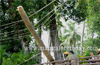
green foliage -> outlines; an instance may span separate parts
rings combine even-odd
[[[72,47],[73,43],[75,46],[76,42],[77,42],[81,40],[81,36],[77,33],[77,29],[75,29],[75,23],[69,22],[71,23],[68,23],[69,30],[64,29],[66,30],[63,32],[67,33],[64,37],[66,40],[67,38],[67,43],[69,43]]]
[[[64,6],[58,10],[60,11],[58,12],[61,12],[60,16],[63,16],[65,19],[66,22],[68,19],[71,19],[79,23],[85,20],[86,18],[86,5],[88,5],[84,2],[82,1],[84,0],[82,0],[78,2],[77,0],[66,0],[65,2],[63,0],[59,3],[63,4],[63,2],[64,2]]]
[[[4,45],[0,45],[0,64],[2,64],[2,57],[4,54],[6,50],[6,46],[7,48],[6,44],[4,47]]]
[[[3,57],[3,63],[1,64],[6,65],[17,65],[17,64],[22,63],[22,64],[20,65],[29,65],[36,64],[38,60],[37,57],[30,60],[24,63],[21,62],[24,62],[25,61],[37,53],[37,52],[25,54],[23,54],[23,51],[18,52],[20,53],[13,53],[10,58],[9,56],[7,59]],[[34,62],[34,60],[35,60],[35,61]]]
[[[87,22],[88,20],[87,25],[89,26],[87,26],[89,30],[89,32],[97,32],[95,33],[99,34],[100,28],[100,21],[99,23],[100,18],[100,14],[99,7],[100,9],[100,4],[99,0],[94,0],[96,1],[92,0],[88,0],[88,8],[87,6],[88,10],[87,8],[88,13]],[[94,4],[95,4],[95,5],[94,6]]]

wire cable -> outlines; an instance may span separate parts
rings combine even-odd
[[[37,22],[39,23],[45,18],[52,12],[55,10],[53,9],[41,19]],[[1,29],[1,31],[13,26],[17,24],[17,23],[13,22],[16,23],[10,26],[4,27],[6,28]],[[23,20],[18,21],[20,22],[17,21],[18,23],[21,22]],[[5,23],[5,25],[6,25],[6,24]],[[4,26],[4,25],[3,24],[3,26]]]
[[[15,31],[7,32],[6,33],[7,34],[11,33],[9,34],[16,32],[14,33],[18,32],[25,31],[29,29],[24,29]],[[40,20],[39,21],[38,23],[42,20],[52,12],[53,12],[54,9],[51,11],[45,16]],[[0,35],[5,34],[5,33],[1,33]],[[40,26],[39,24],[38,28]],[[48,18],[49,19],[51,16]],[[54,16],[54,13],[53,14]],[[46,21],[47,21],[47,20],[46,19]]]
[[[54,11],[54,9],[52,10],[40,20],[39,21],[38,23],[41,21],[52,12]],[[6,33],[1,33],[0,35],[3,34],[4,34]],[[64,3],[60,6],[61,7]],[[45,24],[47,22],[46,20]],[[51,16],[48,18],[49,19]],[[10,32],[6,32],[9,33],[10,33]],[[12,32],[14,31],[10,31]],[[58,7],[59,7],[59,6],[58,5]],[[38,25],[38,27],[39,27],[39,26]],[[27,30],[28,30],[28,29],[27,28]]]
[[[16,37],[7,38],[7,39],[0,39],[0,43],[1,41],[6,41],[6,40],[14,39],[15,38],[15,39],[19,39],[19,37],[17,36]],[[29,36],[29,35],[25,35],[25,34],[23,36],[20,36],[20,37],[26,37]],[[58,30],[54,30],[49,32],[54,32]],[[30,36],[32,36],[30,35]],[[34,38],[33,39],[34,39]]]
[[[34,15],[38,13],[39,12],[44,9],[51,4],[57,0],[55,0],[51,2],[46,5],[37,11],[31,15],[30,14],[29,18]],[[17,21],[6,24],[0,26],[0,27],[13,24],[13,23],[17,23],[22,21],[23,20],[19,20]]]
[[[33,14],[29,16],[29,18],[34,15],[36,14],[45,8],[57,0],[54,0],[48,4],[39,10]]]
[[[15,33],[25,31],[29,29],[22,29],[20,30],[14,31],[2,33],[0,35],[12,33]]]
[[[18,23],[22,21],[23,20],[20,20],[16,21],[6,24],[0,26],[1,27],[9,25],[16,23]]]
[[[48,21],[50,17],[51,17],[55,14],[54,13],[47,19],[43,25],[47,22],[46,21]],[[50,14],[53,10],[49,12],[45,17]],[[40,20],[41,21],[43,18]],[[54,19],[54,18],[53,17],[53,19]],[[50,23],[50,22],[49,21],[49,23]],[[26,30],[26,29],[25,28],[25,30]],[[22,31],[22,30],[21,29],[21,31]]]
[[[20,38],[17,36],[15,37],[13,37],[4,39],[0,39],[0,42],[3,41],[11,39],[15,39],[13,38],[18,39]],[[19,36],[22,37],[26,37],[30,35],[22,35],[24,36]]]

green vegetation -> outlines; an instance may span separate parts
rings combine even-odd
[[[48,43],[50,43],[49,47],[54,46],[52,47],[58,46],[56,47],[62,46],[67,47],[71,47],[71,51],[72,50],[75,50],[75,53],[80,57],[90,56],[90,51],[93,51],[97,56],[96,52],[100,47],[100,4],[99,0],[57,0],[53,2],[53,0],[0,0],[0,65],[16,65],[20,63],[22,63],[22,65],[30,65],[34,64],[41,63],[41,58],[42,60],[41,54],[35,57],[24,63],[21,62],[23,62],[35,55],[41,52],[38,46],[36,41],[34,40],[33,39],[31,34],[27,29],[24,23],[19,21],[20,20],[22,19],[17,10],[16,10],[18,6],[23,6],[28,16],[30,16],[30,17],[29,18],[33,26],[39,35],[42,40],[42,32],[45,31],[49,31],[50,38]],[[61,48],[62,49],[58,51],[54,51],[54,57],[56,60],[60,60],[63,59],[62,56],[63,52],[68,51],[70,50],[64,50]],[[81,26],[80,27],[76,29],[75,23],[76,24],[83,24],[85,25],[84,29],[79,29]],[[83,50],[79,50],[72,49],[72,47],[80,47],[85,49]],[[37,11],[45,6],[46,6],[47,4],[48,6],[36,13]],[[63,24],[65,23],[63,22],[64,21],[67,23],[65,27]],[[39,49],[34,50],[33,48],[35,47]],[[86,48],[91,47],[93,48],[88,49]],[[53,3],[50,4],[49,6],[48,4],[51,2]],[[62,22],[61,19],[62,17],[63,19],[63,20]],[[79,33],[78,29],[79,30],[81,31]],[[64,29],[62,32],[62,28]],[[29,15],[33,15],[31,16]],[[46,15],[48,16],[45,16]],[[69,28],[66,28],[67,27]],[[82,31],[84,32],[81,32]],[[31,45],[32,44],[34,45]]]

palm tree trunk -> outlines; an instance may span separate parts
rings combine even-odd
[[[85,21],[83,24],[83,29],[81,42],[81,48],[80,55],[84,54],[83,53],[83,47],[82,49],[83,46],[82,45],[84,40],[84,36],[85,26]]]

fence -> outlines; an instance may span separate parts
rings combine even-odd
[[[100,55],[96,55],[98,56],[94,56],[82,57],[78,58],[78,60],[74,59],[63,60],[57,60],[50,62],[38,64],[35,65],[74,65],[72,64],[77,65],[100,65]],[[91,57],[96,59],[92,60],[94,59],[89,60],[87,60]],[[74,61],[74,63],[70,61],[74,60],[72,61]]]

